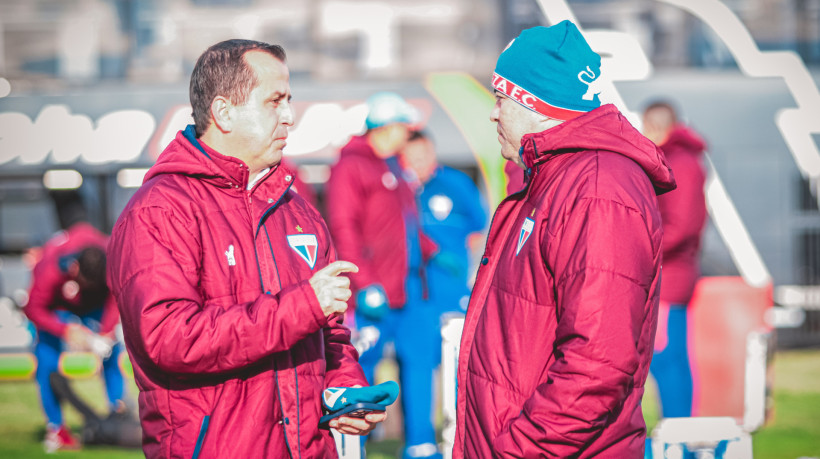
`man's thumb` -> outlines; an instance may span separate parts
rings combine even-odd
[[[359,271],[358,267],[354,264],[348,261],[338,260],[328,265],[319,271],[319,273],[323,273],[332,276],[337,276],[342,273],[347,272],[352,272],[354,273]]]

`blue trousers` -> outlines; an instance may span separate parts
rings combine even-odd
[[[665,327],[668,338],[666,346],[660,350],[656,349],[650,367],[650,371],[657,383],[661,405],[661,416],[666,417],[691,417],[693,394],[693,382],[688,351],[687,328],[687,312],[686,305],[669,305],[668,319],[664,323],[658,322],[658,333],[664,332],[661,327]],[[661,320],[664,314],[660,314]]]
[[[37,339],[34,348],[34,354],[37,360],[37,367],[35,376],[39,387],[41,401],[47,422],[55,426],[63,425],[63,419],[61,407],[51,387],[49,377],[52,372],[58,371],[59,359],[63,349],[63,342],[60,337],[41,330],[37,330]],[[124,390],[124,379],[118,364],[122,343],[117,343],[114,347],[110,356],[103,361],[103,377],[110,407],[114,409],[118,401],[123,400]],[[57,311],[58,316],[63,323],[81,323],[93,331],[98,333],[102,312],[101,308],[83,316],[78,316],[65,311]]]
[[[373,322],[357,314],[356,321],[360,332],[367,327],[375,327],[379,334],[378,340],[361,354],[359,361],[370,384],[374,383],[375,369],[382,357],[385,343],[393,342],[399,367],[402,409],[404,417],[405,447],[436,442],[433,420],[433,399],[434,372],[440,361],[441,345],[439,321],[439,310],[421,298],[421,280],[417,277],[411,276],[407,281],[407,302],[402,309],[391,309],[381,320]]]

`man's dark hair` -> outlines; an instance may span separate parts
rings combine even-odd
[[[106,252],[100,247],[94,246],[90,246],[83,249],[77,257],[77,262],[79,266],[79,273],[90,286],[95,289],[102,289],[106,284]]]
[[[426,139],[432,142],[433,140],[429,133],[424,130],[420,129],[418,130],[414,130],[409,134],[408,138],[408,142],[414,142],[412,141],[422,140]]]
[[[245,53],[255,50],[266,52],[285,63],[286,57],[284,49],[280,46],[252,40],[232,39],[215,44],[206,50],[199,58],[192,73],[189,89],[189,94],[197,137],[202,136],[210,123],[210,105],[217,96],[227,97],[234,104],[241,105],[246,101],[251,91],[258,83],[255,73],[247,64],[244,58]]]

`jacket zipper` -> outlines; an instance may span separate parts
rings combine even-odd
[[[257,267],[260,279],[260,284],[263,292],[270,295],[270,290],[265,290],[256,242],[256,238],[268,215],[277,207],[292,185],[292,180],[283,192],[275,202],[263,213],[258,222],[254,237],[254,249],[257,262]],[[278,369],[274,355],[274,372],[277,396],[279,400],[284,436],[289,455],[292,459],[294,457],[287,433],[287,427],[289,424],[289,418],[285,415],[284,406],[282,402],[281,389],[279,382]],[[281,289],[281,279],[273,252],[272,245],[267,228],[265,228],[266,238],[267,238],[278,281]],[[298,379],[297,382],[297,442],[299,438],[298,413]],[[250,206],[253,202],[249,192],[249,210],[251,212]],[[296,444],[299,448],[299,457],[301,457],[300,444]]]
[[[266,290],[261,267],[259,260],[259,256],[256,244],[256,239],[262,226],[264,221],[271,212],[277,207],[292,185],[292,180],[283,192],[273,204],[263,213],[258,222],[257,227],[254,233],[254,251],[260,283],[261,289],[265,294],[270,294],[270,290]],[[248,211],[252,216],[252,200],[251,193],[248,191]],[[280,289],[281,287],[281,279],[280,281]]]
[[[202,420],[199,433],[197,439],[192,457],[192,459],[197,459],[201,451],[201,448],[204,442],[204,439],[208,429],[210,415],[205,415]]]

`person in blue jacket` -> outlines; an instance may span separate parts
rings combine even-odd
[[[428,264],[427,273],[428,297],[439,315],[449,312],[465,312],[469,300],[470,288],[468,284],[470,241],[477,237],[487,224],[487,205],[472,179],[466,174],[456,169],[439,164],[434,145],[430,137],[421,131],[415,131],[411,135],[402,153],[403,165],[416,175],[418,186],[416,193],[423,232],[429,236],[439,247],[439,251]]]

